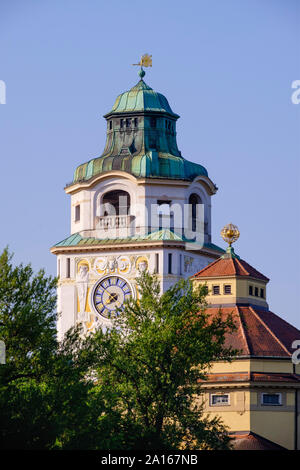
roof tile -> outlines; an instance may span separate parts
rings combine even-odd
[[[239,350],[238,356],[291,357],[294,350],[291,347],[294,340],[300,339],[300,331],[270,311],[262,310],[256,307],[250,306],[237,306],[233,307],[223,307],[219,308],[213,307],[208,307],[206,311],[212,319],[220,312],[224,320],[231,313],[237,329],[232,332],[227,334],[225,338],[225,347],[230,347]]]
[[[221,257],[204,268],[197,273],[191,278],[195,279],[200,278],[214,277],[237,276],[242,276],[251,277],[262,280],[267,282],[270,280],[254,268],[245,261],[237,258],[238,257],[227,257],[225,258]]]

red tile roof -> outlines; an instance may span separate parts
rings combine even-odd
[[[286,450],[285,448],[253,432],[249,431],[250,432],[235,433],[231,433],[229,437],[233,438],[232,444],[234,450]]]
[[[300,339],[300,331],[272,312],[252,306],[237,306],[231,307],[223,307],[219,308],[213,307],[208,307],[206,311],[212,318],[220,312],[224,320],[231,313],[237,329],[232,332],[227,334],[225,340],[225,347],[231,347],[239,350],[238,356],[246,356],[290,357],[294,351],[291,346],[294,340]]]
[[[245,261],[237,258],[238,257],[221,257],[204,268],[194,275],[193,274],[192,279],[211,277],[239,276],[251,277],[262,280],[268,283],[269,279],[259,272]]]
[[[215,383],[254,382],[266,382],[271,383],[278,382],[285,383],[283,382],[292,383],[300,383],[300,374],[278,373],[270,373],[248,372],[238,372],[236,373],[217,373],[207,374],[207,378],[198,380],[199,383]]]

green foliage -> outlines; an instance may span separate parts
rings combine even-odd
[[[104,332],[98,331],[93,339],[97,350],[96,360],[98,364],[98,385],[109,391],[108,396],[114,395],[116,409],[121,412],[125,428],[137,430],[131,437],[131,442],[127,444],[127,448],[164,448],[171,449],[228,448],[229,440],[224,427],[218,419],[211,420],[203,417],[202,405],[195,398],[200,391],[200,381],[205,379],[208,366],[216,359],[229,360],[235,351],[224,348],[225,333],[234,328],[231,317],[223,321],[220,315],[211,320],[205,312],[205,291],[203,287],[194,290],[190,281],[181,281],[160,296],[159,282],[155,277],[144,273],[138,280],[140,296],[137,300],[132,299],[114,322],[114,327]]]
[[[224,334],[234,326],[230,318],[224,322],[220,316],[212,320],[205,312],[205,289],[193,290],[189,281],[181,281],[161,296],[157,278],[144,273],[139,280],[139,299],[132,299],[119,314],[111,328],[83,338],[79,327],[71,329],[60,344],[56,336],[56,279],[46,276],[43,270],[34,275],[31,265],[12,266],[12,257],[6,248],[0,256],[0,339],[6,343],[6,364],[0,366],[0,448],[43,449],[221,449],[228,448],[229,440],[224,427],[218,419],[204,418],[201,403],[195,399],[201,390],[199,381],[204,380],[208,366],[216,359],[229,360],[234,351],[224,349]]]
[[[86,438],[87,430],[92,428],[97,430],[98,415],[103,411],[98,397],[95,412],[91,408],[92,402],[91,393],[95,383],[86,376],[91,364],[91,358],[88,351],[88,340],[82,340],[78,328],[70,331],[62,344],[58,344],[56,336],[56,279],[46,276],[42,270],[35,275],[30,265],[12,267],[12,257],[6,248],[0,257],[0,339],[6,343],[6,364],[0,365],[0,414],[1,418],[0,448],[42,449],[63,448],[71,445],[75,448],[88,448],[89,444]]]

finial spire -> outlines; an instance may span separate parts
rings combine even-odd
[[[145,75],[145,70],[144,72],[143,67],[152,67],[152,55],[144,54],[141,58],[139,63],[135,64],[131,64],[135,66],[140,66],[141,68],[139,72],[139,76],[140,76],[142,80]]]
[[[226,250],[226,254],[222,256],[222,258],[233,257],[240,259],[239,258],[235,253],[233,248],[231,245],[239,238],[240,234],[238,227],[231,223],[226,225],[225,225],[221,231],[221,235],[222,237],[229,245]]]
[[[230,248],[232,244],[233,243],[239,238],[240,234],[238,227],[231,223],[226,225],[225,225],[221,231],[221,235],[225,242],[226,241],[229,245]]]

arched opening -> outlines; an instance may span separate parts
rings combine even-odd
[[[202,203],[201,199],[197,194],[193,193],[189,196],[189,202],[188,200],[189,206],[189,210],[191,225],[191,229],[194,233],[195,232],[197,227],[197,219],[199,219],[199,210],[198,205]]]
[[[116,190],[108,192],[104,195],[102,200],[103,208],[103,216],[115,215],[119,216],[120,215],[129,215],[130,209],[130,195],[126,191],[120,190]]]

